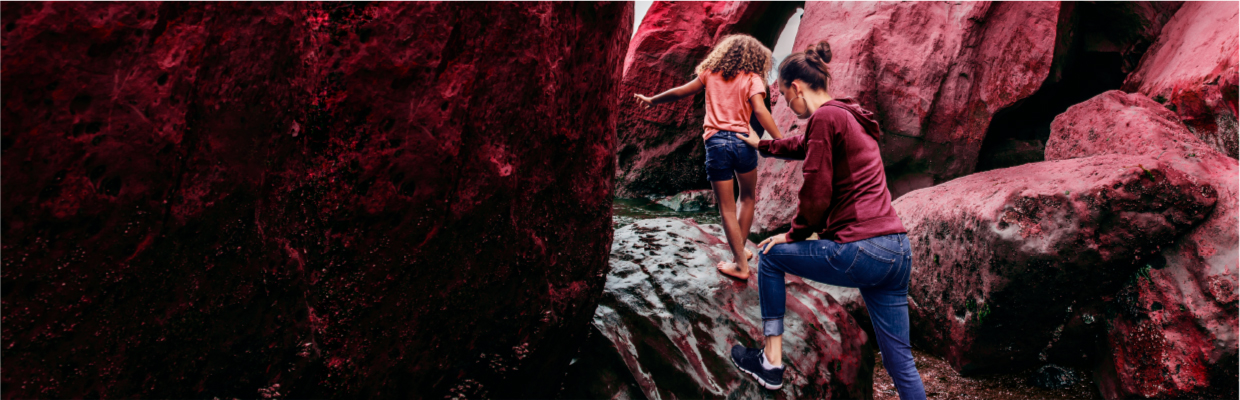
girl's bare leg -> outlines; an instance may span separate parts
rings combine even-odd
[[[721,272],[740,279],[747,279],[750,275],[750,269],[744,253],[745,251],[746,234],[741,232],[741,228],[737,219],[737,212],[732,181],[712,181],[712,185],[723,221],[723,226],[727,240],[732,250],[734,257],[734,262],[721,262],[716,266]],[[752,204],[749,213],[752,218]]]
[[[753,220],[756,203],[756,187],[757,169],[743,174],[737,174],[737,179],[739,182],[740,190],[738,224],[741,234],[741,247],[744,248],[744,244],[748,237]],[[748,250],[743,250],[747,254],[745,258],[748,258]]]

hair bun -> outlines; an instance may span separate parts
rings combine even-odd
[[[824,63],[829,63],[832,58],[832,52],[829,44],[825,39],[812,45],[807,49],[807,53],[812,53]]]

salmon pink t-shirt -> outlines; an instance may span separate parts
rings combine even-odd
[[[759,93],[765,94],[766,88],[762,78],[757,74],[750,72],[740,72],[729,81],[724,79],[721,73],[710,71],[705,71],[697,77],[704,84],[706,93],[705,104],[704,139],[708,139],[717,131],[750,132],[749,122],[752,109],[750,98]]]

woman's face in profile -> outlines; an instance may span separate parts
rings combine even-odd
[[[808,109],[808,105],[798,90],[799,83],[795,82],[786,82],[782,78],[777,81],[779,89],[787,107],[794,112],[797,117],[803,119],[808,118],[811,114]]]

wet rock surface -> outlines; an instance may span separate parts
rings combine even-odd
[[[1061,389],[1071,387],[1080,381],[1077,373],[1071,369],[1052,364],[1048,364],[1037,369],[1029,378],[1029,384],[1040,388],[1049,389]]]
[[[761,343],[761,322],[756,276],[743,283],[716,272],[715,262],[732,258],[718,225],[701,226],[682,219],[657,218],[638,221],[617,230],[604,297],[594,316],[595,333],[606,338],[606,348],[589,350],[602,355],[590,357],[597,360],[623,360],[623,365],[617,362],[596,362],[610,367],[572,372],[566,392],[584,398],[784,398],[869,398],[872,392],[873,350],[862,330],[830,296],[791,276],[788,280],[788,308],[784,337],[785,387],[777,392],[767,391],[730,364],[729,353],[733,343],[754,347]]]
[[[695,212],[709,209],[716,206],[714,191],[705,189],[684,192],[674,195],[659,199],[656,203],[675,211],[684,212]]]
[[[1023,368],[1037,361],[1040,352],[1058,337],[1057,331],[1074,304],[1095,300],[1114,293],[1144,264],[1158,257],[1158,249],[1205,218],[1214,208],[1217,195],[1211,185],[1198,183],[1179,169],[1150,157],[1108,155],[1077,159],[1037,163],[969,175],[940,185],[916,191],[892,202],[908,230],[916,268],[910,283],[910,311],[915,345],[943,357],[962,374],[991,373]]]
[[[621,114],[617,126],[618,149],[617,197],[634,198],[652,195],[670,195],[687,190],[710,188],[705,172],[705,151],[702,139],[704,114],[704,92],[687,99],[646,108],[633,99],[634,92],[652,96],[688,82],[695,76],[694,70],[719,39],[729,34],[748,33],[770,47],[801,2],[653,2],[629,46],[624,69],[624,78],[619,91]]]
[[[631,3],[497,4],[482,7],[450,3],[3,3],[3,35],[3,385],[5,397],[303,397],[548,397],[554,394],[577,344],[584,339],[604,282],[609,247],[616,99],[599,93],[616,93],[632,23]]]
[[[676,211],[645,199],[613,199],[612,216],[613,226],[616,230],[621,227],[643,219],[660,218],[682,218],[692,220],[701,225],[716,224],[722,223],[722,215],[715,209],[710,209],[694,212],[688,212]]]
[[[1237,390],[1237,283],[1240,271],[1237,249],[1240,238],[1236,228],[1240,169],[1236,160],[1214,150],[1214,146],[1197,138],[1180,120],[1178,115],[1142,94],[1110,91],[1071,108],[1055,119],[1052,138],[1047,147],[1047,159],[1064,159],[1105,154],[1153,155],[1199,182],[1214,187],[1219,195],[1216,207],[1205,220],[1162,249],[1156,262],[1147,265],[1097,314],[1106,320],[1104,351],[1096,366],[1098,384],[1107,398],[1202,396],[1234,397]]]
[[[1122,84],[1125,91],[1142,93],[1164,105],[1179,115],[1194,135],[1219,152],[1234,159],[1240,156],[1240,134],[1237,130],[1237,102],[1240,77],[1237,55],[1240,45],[1235,28],[1240,21],[1240,6],[1230,2],[1186,2],[1162,29],[1158,38],[1141,59],[1139,67]]]

